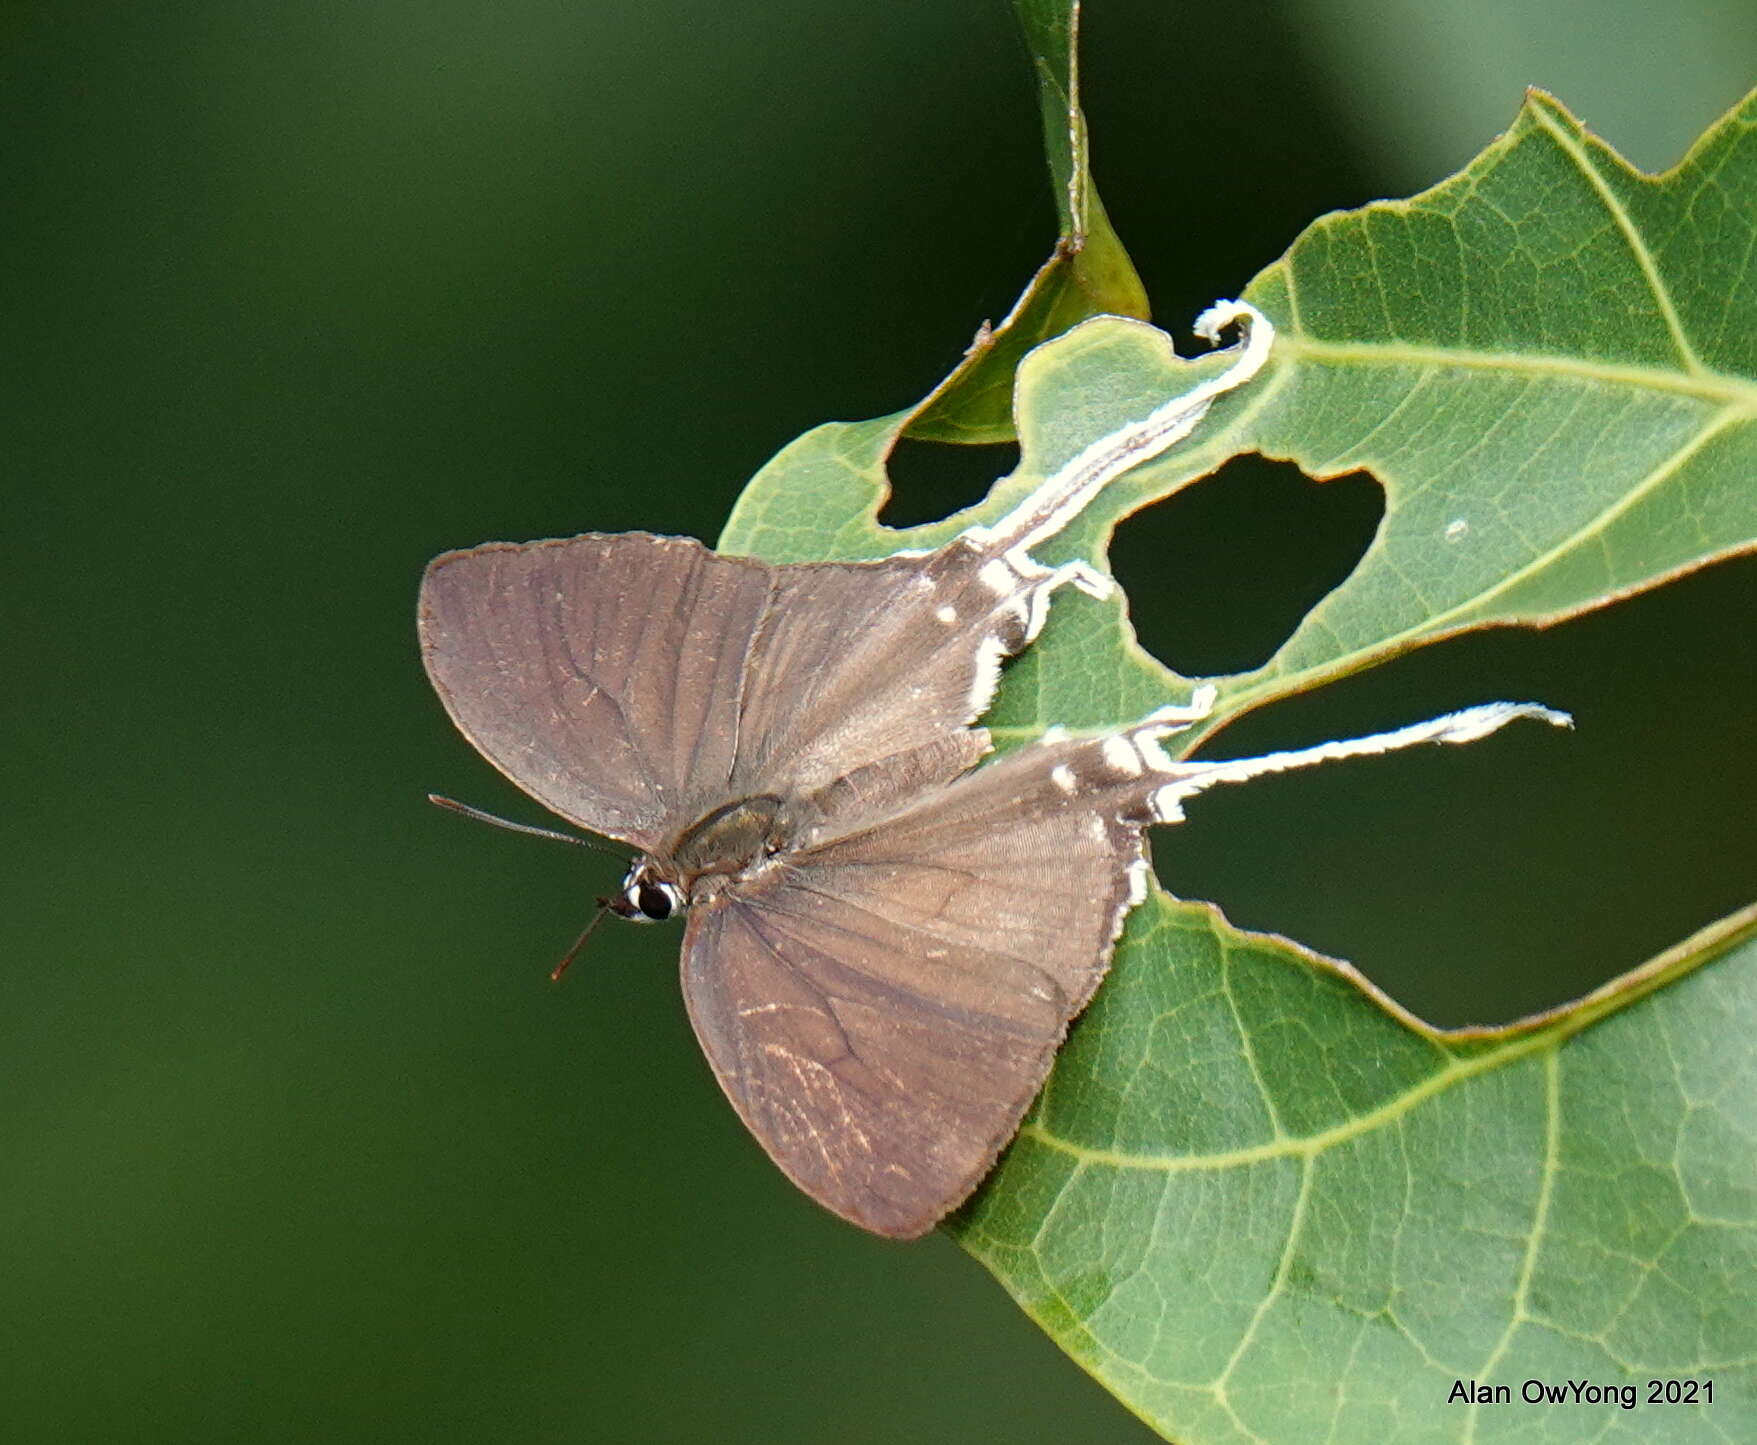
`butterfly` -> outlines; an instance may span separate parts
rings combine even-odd
[[[1100,737],[1056,733],[979,767],[991,744],[981,726],[1003,660],[1030,645],[1061,585],[1107,595],[1111,580],[1081,562],[1046,567],[1030,550],[1065,527],[1109,482],[1187,436],[1213,401],[1263,365],[1274,330],[1255,309],[1233,301],[1205,312],[1196,329],[1213,342],[1233,322],[1242,333],[1230,368],[1075,455],[997,524],[969,526],[936,550],[869,561],[782,565],[715,553],[693,539],[630,532],[477,547],[437,557],[421,584],[421,649],[431,681],[464,737],[521,789],[571,823],[639,850],[608,911],[639,923],[686,914],[681,977],[688,1015],[715,1076],[744,1123],[797,1186],[838,1215],[881,1236],[922,1235],[973,1191],[1016,1130],[1069,1027],[1099,987],[1127,914],[1147,891],[1146,827],[1181,817],[1181,799],[1213,783],[1414,741],[1464,741],[1532,708],[1498,703],[1374,738],[1229,763],[1174,763],[1161,741],[1207,713],[1213,690]]]

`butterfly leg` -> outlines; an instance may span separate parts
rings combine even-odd
[[[1204,684],[1195,689],[1187,703],[1166,705],[1154,711],[1144,722],[1165,730],[1160,736],[1184,729],[1207,719],[1212,713],[1217,696],[1217,687],[1212,684]]]
[[[1025,643],[1033,641],[1039,634],[1047,618],[1049,602],[1054,592],[1063,585],[1071,584],[1094,599],[1105,600],[1117,590],[1114,579],[1083,562],[1074,561],[1048,569],[1022,553],[1017,561],[1009,558],[1009,563],[1023,583],[1021,590],[1025,608]]]
[[[1081,561],[1076,560],[1055,567],[1043,584],[1043,591],[1053,591],[1063,585],[1070,584],[1097,600],[1105,600],[1117,590],[1115,579],[1103,572]]]

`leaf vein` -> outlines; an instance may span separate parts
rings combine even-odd
[[[1559,1161],[1560,1111],[1560,1063],[1558,1051],[1552,1050],[1541,1056],[1545,1118],[1544,1154],[1530,1230],[1505,1329],[1474,1377],[1487,1381],[1506,1356],[1521,1325],[1531,1319],[1528,1308],[1531,1284],[1548,1222]],[[1466,1442],[1475,1440],[1480,1409],[1473,1399],[1467,1416],[1463,1438]]]
[[[1683,364],[1692,374],[1704,369],[1684,329],[1668,287],[1660,275],[1656,259],[1643,236],[1626,209],[1577,137],[1563,127],[1542,107],[1533,110],[1539,123],[1559,148],[1574,164],[1597,195],[1643,275]]]
[[[1757,413],[1757,380],[1704,367],[1687,374],[1657,367],[1538,352],[1481,350],[1428,343],[1330,340],[1284,329],[1277,334],[1276,347],[1292,358],[1331,362],[1521,372],[1569,377],[1614,386],[1631,387],[1689,396],[1711,404]]]

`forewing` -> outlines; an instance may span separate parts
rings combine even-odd
[[[868,563],[807,564],[775,568],[776,589],[754,639],[733,784],[736,793],[811,791],[878,760],[935,746],[979,717],[991,700],[1001,660],[1027,643],[1044,574],[1023,575],[1009,562],[956,539],[935,552]],[[962,767],[954,766],[935,782],[953,777]]]
[[[749,794],[805,795],[872,765],[909,756],[911,770],[935,763],[924,787],[955,777],[981,748],[958,737],[988,704],[1001,660],[1028,640],[1034,590],[1044,582],[958,541],[931,553],[872,562],[773,566],[715,554],[692,540],[631,533],[482,547],[443,556],[430,565],[421,593],[421,636],[428,673],[460,730],[508,777],[563,817],[651,851],[715,806]]]
[[[967,1196],[990,1167],[1042,1083],[1071,1019],[1084,1007],[1104,974],[1121,923],[1144,881],[1141,789],[1106,790],[1099,809],[1071,800],[1056,771],[1094,751],[1090,743],[1030,749],[961,779],[887,821],[783,861],[747,895],[702,908],[691,919],[683,964],[685,993],[695,1030],[723,1087],[746,1123],[783,1170],[811,1197],[863,1228],[899,1238],[920,1235]]]
[[[669,834],[723,801],[738,745],[740,707],[751,641],[765,613],[775,569],[747,559],[720,557],[692,539],[629,533],[512,545],[494,544],[441,556],[429,566],[421,590],[419,630],[429,677],[461,732],[512,781],[557,813],[591,830],[651,851]]]

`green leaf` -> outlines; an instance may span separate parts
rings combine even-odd
[[[1632,1438],[1757,1439],[1757,1198],[1755,914],[1740,914],[1576,1005],[1501,1031],[1440,1035],[1398,1010],[1344,965],[1232,928],[1212,909],[1154,894],[1132,917],[1104,989],[1063,1053],[1020,1140],[951,1230],[1074,1356],[1137,1412],[1179,1440],[1588,1439],[1615,1431],[1606,1407],[1448,1406],[1451,1382],[1713,1376],[1713,1407],[1650,1407]],[[1216,727],[1243,711],[1473,627],[1555,623],[1757,544],[1757,95],[1727,116],[1671,174],[1634,173],[1545,96],[1532,95],[1514,127],[1462,175],[1417,198],[1321,219],[1246,292],[1280,331],[1269,369],[1216,406],[1189,443],[1122,479],[1039,557],[1100,560],[1115,521],[1253,448],[1325,477],[1366,467],[1385,485],[1386,519],[1361,563],[1261,670],[1220,680]],[[779,454],[741,498],[721,545],[779,560],[879,556],[997,516],[1060,460],[1223,363],[1175,356],[1166,336],[1138,322],[1101,317],[1028,354],[1017,376],[1021,468],[970,513],[902,534],[877,526],[885,455],[909,416],[816,429]],[[1134,644],[1122,603],[1060,594],[1041,639],[1008,669],[988,722],[1004,744],[1049,726],[1116,727],[1192,689]]]
[[[1757,530],[1757,150],[1757,95],[1732,111],[1674,171],[1653,179],[1631,169],[1549,97],[1533,91],[1511,130],[1461,175],[1416,198],[1321,219],[1246,294],[1278,322],[1282,365],[1272,385],[1257,392],[1228,443],[1291,459],[1318,478],[1366,467],[1385,484],[1388,511],[1380,536],[1349,583],[1319,605],[1267,666],[1233,685],[1242,703],[1296,690],[1449,634],[1496,623],[1550,624],[1749,547]]]
[[[1077,43],[1080,0],[1014,0],[1014,7],[1037,78],[1044,140],[1057,206],[1059,237],[1053,251],[998,328],[985,322],[958,368],[912,411],[907,430],[919,439],[958,443],[999,442],[1013,439],[1011,408],[1014,372],[1025,352],[1093,315],[1108,314],[1145,318],[1149,313],[1144,289],[1105,212],[1090,174],[1088,129],[1080,106]]]
[[[1130,919],[1127,955],[1072,1038],[1022,1134],[953,1232],[1061,1344],[1147,1421],[1178,1441],[1596,1440],[1614,1431],[1615,1408],[1448,1405],[1455,1381],[1511,1385],[1515,1402],[1525,1379],[1645,1386],[1648,1378],[1713,1379],[1713,1407],[1643,1406],[1630,1440],[1748,1440],[1757,1424],[1757,1117],[1757,1050],[1757,908],[1725,922],[1575,1005],[1503,1030],[1438,1034],[1398,1010],[1349,969],[1276,939],[1232,930],[1212,907],[1155,896]]]

